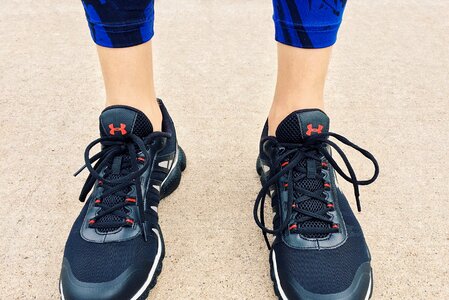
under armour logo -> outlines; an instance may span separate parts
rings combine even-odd
[[[114,127],[114,124],[109,124],[110,133],[111,135],[115,135],[115,132],[119,132],[118,131],[123,135],[127,134],[126,128],[126,124],[120,123],[120,127]]]
[[[323,129],[323,125],[318,125],[318,128],[313,128],[313,125],[312,124],[308,124],[307,127],[308,131],[307,129],[306,135],[311,137],[312,133],[316,133],[321,134]]]

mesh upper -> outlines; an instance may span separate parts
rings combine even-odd
[[[137,136],[144,137],[148,136],[153,130],[152,125],[148,118],[142,113],[138,113],[136,119],[135,124],[133,129],[133,133],[137,135]]]
[[[119,196],[114,194],[102,198],[102,203],[108,206],[108,207],[112,207],[116,205],[125,201],[124,197]],[[111,222],[120,222],[124,220],[118,216],[111,214],[109,214],[99,219],[98,219],[96,223],[99,224]],[[115,180],[120,179],[123,175],[116,174],[112,174],[104,178],[107,180]],[[117,227],[110,227],[108,228],[97,228],[98,231],[104,233],[113,231],[119,228]],[[124,155],[123,158],[122,164],[126,163],[130,166],[129,162],[130,158],[129,155]],[[131,189],[129,186],[122,190],[124,193],[128,193]],[[125,206],[119,210],[126,213],[127,212]],[[131,168],[126,168],[129,169]]]
[[[83,282],[104,282],[113,280],[122,273],[132,264],[148,264],[148,260],[152,260],[156,255],[158,245],[157,238],[153,235],[149,236],[149,242],[145,242],[143,238],[139,236],[131,240],[118,243],[96,243],[88,242],[81,237],[80,230],[84,216],[88,206],[87,202],[80,215],[75,222],[73,226],[66,244],[64,256],[69,262],[73,273],[77,279]]]
[[[274,248],[280,276],[284,276],[293,277],[302,287],[311,292],[316,293],[326,294],[342,292],[350,286],[357,270],[364,263],[370,261],[365,241],[361,229],[346,200],[343,195],[339,192],[339,204],[348,233],[348,238],[344,244],[334,249],[308,250],[301,250],[292,248],[283,243],[275,243]],[[280,280],[284,282],[289,280]]]
[[[295,188],[301,188],[313,192],[323,188],[323,180],[318,179],[314,178],[304,178],[295,183]],[[316,199],[307,199],[296,203],[300,209],[316,213],[317,212],[327,208],[323,202]],[[312,220],[301,223],[301,228],[330,228],[330,224],[319,220]],[[325,233],[323,234],[303,234],[304,237],[311,238],[324,238],[329,235]],[[307,168],[307,159],[303,159],[300,164],[303,168]],[[301,193],[295,192],[293,196],[297,199],[303,195]],[[294,179],[297,179],[301,176],[298,172],[293,172]],[[299,214],[299,217],[303,217],[305,215]]]
[[[299,125],[298,119],[296,114],[292,114],[282,121],[282,122],[278,127],[276,131],[276,136],[278,140],[287,143],[297,143],[302,140],[301,131],[301,129]]]

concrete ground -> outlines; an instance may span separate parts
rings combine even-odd
[[[275,299],[268,271],[268,253],[261,235],[252,218],[253,202],[260,187],[255,171],[259,134],[270,104],[275,82],[275,50],[270,1],[252,0],[194,0],[188,1],[164,0],[157,3],[157,34],[154,40],[158,95],[164,98],[177,125],[179,140],[188,155],[189,163],[179,189],[160,205],[161,223],[166,240],[167,253],[162,274],[150,299]],[[381,165],[381,176],[374,185],[362,188],[363,213],[358,214],[373,256],[375,275],[374,299],[449,299],[448,283],[449,273],[448,173],[449,123],[449,2],[434,0],[349,1],[339,41],[335,49],[326,91],[327,110],[332,119],[332,131],[340,133],[374,153]],[[80,1],[8,0],[0,6],[0,108],[0,198],[4,204],[0,206],[0,299],[57,299],[59,271],[64,244],[69,230],[82,205],[77,199],[86,174],[77,178],[71,176],[82,163],[85,145],[97,136],[97,118],[103,104],[104,94],[96,53],[89,37]],[[370,165],[352,151],[350,156],[361,176],[371,174]],[[343,184],[353,206],[352,186]]]

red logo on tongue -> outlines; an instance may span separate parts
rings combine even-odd
[[[313,128],[313,125],[312,124],[308,124],[307,127],[308,131],[307,129],[306,135],[311,137],[312,133],[316,133],[321,134],[323,129],[323,125],[318,125],[318,128]]]
[[[126,124],[121,123],[120,126],[121,127],[114,127],[114,124],[109,124],[110,133],[111,135],[115,135],[115,132],[119,132],[118,131],[123,135],[127,134],[126,128]]]

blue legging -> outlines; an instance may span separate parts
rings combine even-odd
[[[300,48],[322,48],[330,46],[335,43],[345,6],[347,0],[273,0],[275,31],[275,40],[281,43]],[[104,47],[117,48],[134,46],[149,41],[154,35],[153,25],[154,21],[154,0],[82,0],[92,37],[95,43]]]

